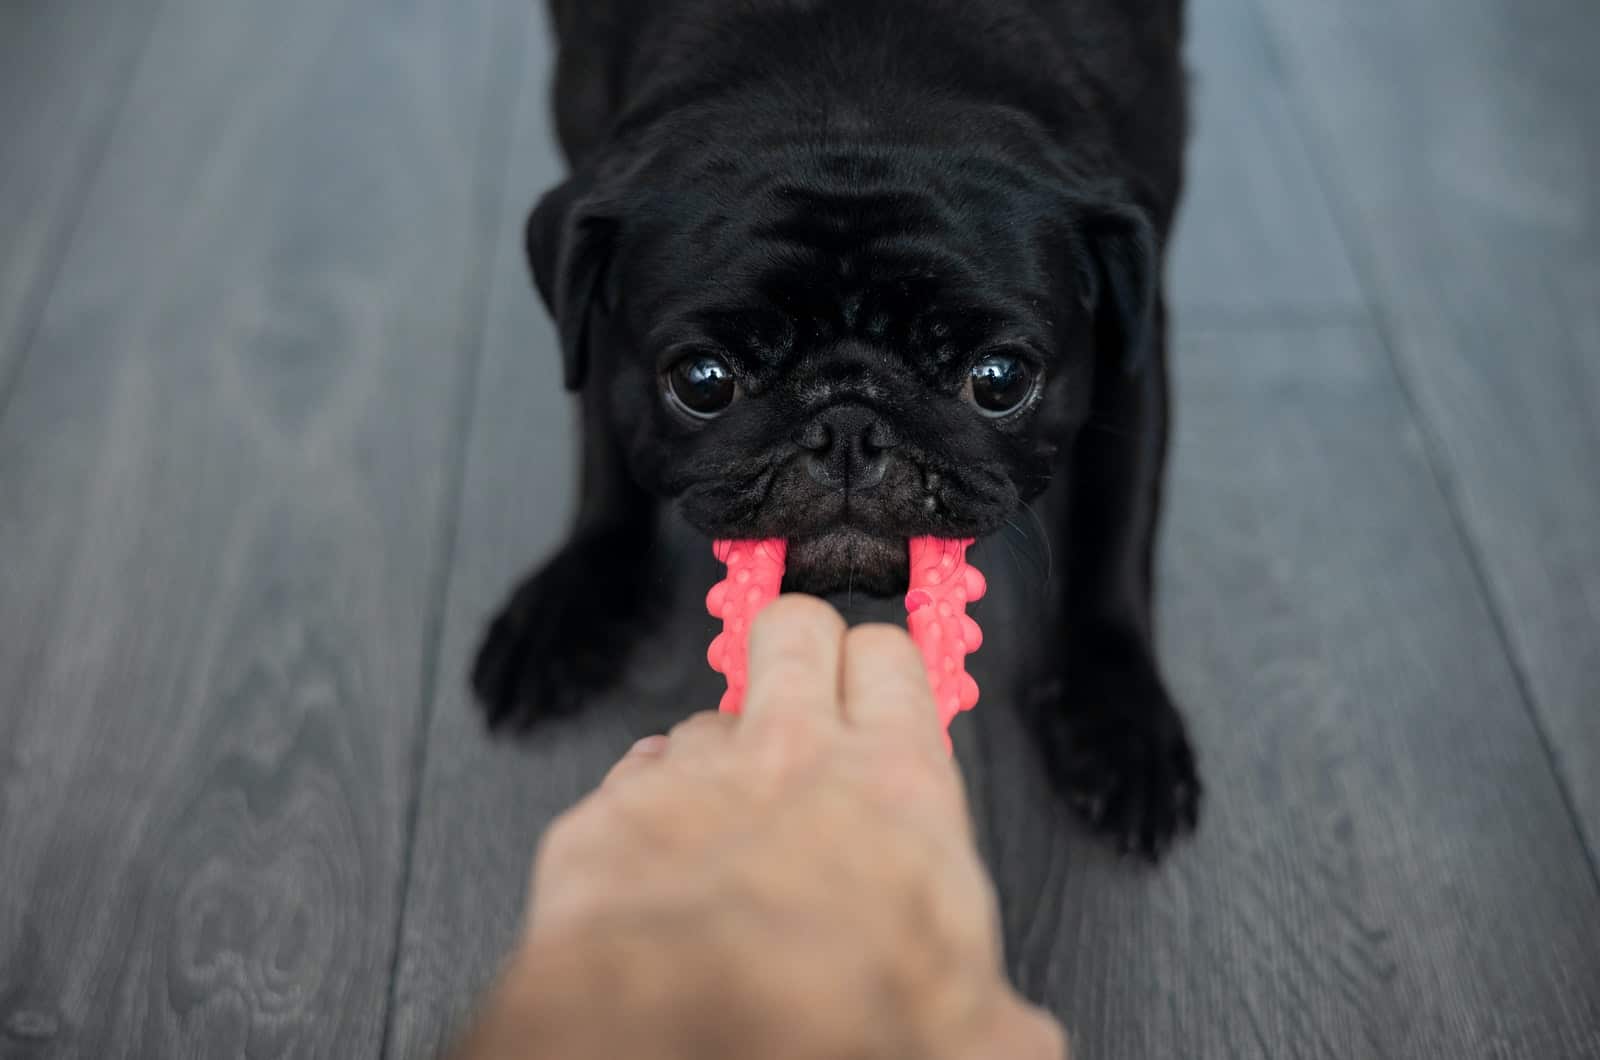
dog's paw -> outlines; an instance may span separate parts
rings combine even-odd
[[[615,683],[642,615],[642,573],[635,558],[641,551],[635,542],[618,540],[615,535],[586,535],[571,542],[516,589],[490,625],[478,651],[471,675],[472,687],[491,729],[527,729],[539,721],[574,714],[586,701]]]
[[[1202,792],[1195,756],[1182,719],[1155,672],[1153,661],[1105,659],[1073,667],[1070,680],[1053,685],[1035,715],[1052,777],[1060,794],[1093,829],[1105,836],[1124,854],[1138,854],[1155,862],[1180,838],[1197,827]]]

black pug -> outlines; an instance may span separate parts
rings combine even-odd
[[[482,644],[472,680],[492,724],[524,724],[573,709],[615,673],[616,654],[650,617],[650,545],[665,503],[708,537],[788,539],[787,591],[902,593],[909,536],[986,536],[1033,500],[1065,569],[1048,591],[1054,613],[1041,617],[1029,708],[1058,788],[1122,848],[1156,856],[1195,824],[1200,790],[1186,729],[1162,681],[1152,647],[1152,559],[1167,434],[1166,314],[1161,290],[1163,249],[1180,195],[1186,120],[1182,0],[555,0],[557,123],[572,175],[539,202],[526,227],[527,250],[540,294],[559,324],[566,386],[581,393],[583,436],[581,513],[567,545],[515,592]]]

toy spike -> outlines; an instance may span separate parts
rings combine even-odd
[[[711,668],[727,677],[727,689],[718,708],[724,713],[740,713],[748,676],[748,631],[757,613],[779,595],[786,561],[786,542],[780,539],[757,541],[719,541],[714,546],[715,555],[728,569],[727,577],[713,586],[707,596],[706,605],[711,616],[723,619],[723,631],[709,645],[707,656]]]

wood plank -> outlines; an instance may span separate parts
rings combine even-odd
[[[1194,320],[1334,318],[1359,314],[1365,309],[1358,282],[1321,192],[1259,22],[1236,0],[1190,0],[1188,58],[1192,76],[1193,136],[1188,161],[1188,185],[1174,240],[1171,272],[1174,303],[1181,318]]]
[[[539,195],[562,179],[564,168],[555,150],[548,94],[552,58],[541,19],[530,32],[524,83],[514,120],[516,137],[497,234],[483,357],[467,454],[460,525],[449,589],[402,931],[389,1036],[392,1056],[436,1056],[446,1047],[493,974],[515,927],[534,843],[548,821],[586,792],[627,744],[636,707],[626,702],[602,704],[526,747],[489,741],[471,700],[465,677],[483,624],[516,578],[559,542],[574,510],[576,418],[559,376],[560,355],[553,327],[532,287],[521,239],[521,223]]]
[[[0,4],[0,409],[26,340],[32,331],[89,187],[155,18],[157,0],[129,0],[108,4],[66,1]]]
[[[1593,455],[1600,450],[1600,127],[1593,104],[1600,95],[1600,20],[1586,0],[1548,0],[1511,6],[1491,0],[1358,0],[1334,5],[1308,0],[1263,0],[1264,10],[1320,148],[1317,157],[1340,189],[1341,219],[1368,270],[1387,333],[1465,523],[1593,851],[1600,853],[1600,491]]]
[[[1057,841],[1065,823],[1032,769],[1026,736],[989,713],[984,766],[991,857],[1007,896],[1007,940],[1019,980],[1031,994],[1048,998],[1076,1031],[1080,1055],[1098,1057],[1580,1057],[1600,1054],[1600,897],[1461,543],[1374,336],[1358,328],[1197,332],[1182,336],[1171,519],[1163,548],[1161,630],[1169,673],[1193,723],[1209,793],[1199,836],[1156,872],[1121,865],[1084,840]]]
[[[452,510],[460,404],[482,309],[474,290],[504,162],[505,93],[531,12],[516,0],[425,0],[416,4],[168,0],[0,430],[0,683],[0,1049],[63,1057],[374,1056],[382,1037],[436,584]]]

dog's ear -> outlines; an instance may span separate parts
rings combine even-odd
[[[535,284],[560,333],[565,386],[570,390],[580,390],[585,380],[590,359],[589,343],[593,314],[610,310],[605,281],[617,233],[617,219],[597,208],[587,177],[575,175],[545,195],[534,208],[525,227],[525,247]]]
[[[1106,204],[1090,206],[1080,214],[1083,252],[1079,262],[1082,298],[1093,319],[1098,349],[1111,353],[1127,373],[1136,373],[1146,365],[1155,337],[1155,310],[1159,268],[1156,239],[1152,226],[1144,211],[1132,205]]]

